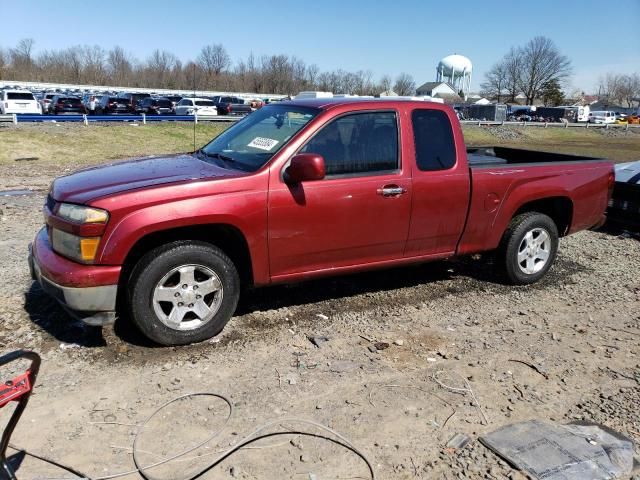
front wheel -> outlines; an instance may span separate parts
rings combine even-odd
[[[129,303],[133,322],[148,338],[162,345],[181,345],[203,341],[216,335],[221,331],[234,313],[239,298],[240,282],[236,267],[223,251],[208,243],[183,241],[169,244],[150,251],[137,264],[132,273]]]
[[[512,220],[503,237],[498,253],[505,274],[510,283],[517,285],[524,285],[534,283],[543,277],[551,267],[555,259],[557,253],[559,238],[557,227],[553,220],[546,215],[536,212],[529,212],[517,216]]]

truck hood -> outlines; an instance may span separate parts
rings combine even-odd
[[[246,175],[244,171],[224,169],[211,163],[203,161],[196,154],[178,154],[176,155],[145,157],[80,170],[72,174],[57,178],[52,184],[50,194],[56,201],[84,204],[96,199],[130,190],[177,182],[239,176]]]

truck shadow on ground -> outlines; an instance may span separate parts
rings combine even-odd
[[[629,229],[626,225],[622,225],[609,222],[603,226],[595,230],[595,231],[623,239],[628,238],[633,238],[640,241],[640,231],[636,231]]]
[[[344,311],[367,310],[383,303],[408,304],[436,299],[447,294],[461,295],[470,290],[487,289],[499,293],[514,288],[527,288],[507,286],[490,260],[477,257],[466,257],[452,261],[439,261],[423,264],[320,279],[293,284],[275,286],[249,290],[243,293],[234,316],[239,317],[265,311],[296,307],[308,307],[315,314],[317,310],[334,313]],[[86,347],[103,347],[107,345],[102,329],[85,325],[81,322],[73,320],[54,300],[49,297],[34,283],[25,296],[25,309],[34,323],[58,340],[65,343],[73,343]],[[120,341],[136,346],[149,348],[160,347],[144,337],[135,327],[123,311],[112,329]],[[584,270],[583,266],[568,259],[559,257],[556,265],[542,282],[528,288],[547,288],[568,280],[571,274]],[[276,325],[254,325],[255,328],[277,328]],[[402,289],[409,289],[397,295]]]
[[[80,321],[74,319],[52,298],[41,289],[37,282],[33,282],[30,288],[25,294],[24,308],[32,322],[57,340],[65,344],[76,344],[85,347],[101,347],[107,345],[100,328],[87,326]]]

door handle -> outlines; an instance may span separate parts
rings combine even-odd
[[[392,197],[401,195],[407,192],[405,188],[394,185],[389,185],[381,188],[377,189],[378,194],[384,197]]]

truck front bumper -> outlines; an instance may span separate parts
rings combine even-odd
[[[85,265],[78,264],[56,254],[52,249],[47,237],[46,230],[42,229],[38,234],[33,244],[29,244],[29,251],[28,262],[32,278],[37,281],[43,290],[55,299],[74,317],[89,325],[96,326],[101,326],[113,323],[116,318],[117,279],[119,275],[120,267]],[[92,284],[97,279],[101,283],[109,280],[113,277],[113,283],[100,284]],[[59,280],[67,277],[66,281]],[[100,272],[97,276],[96,271]]]

